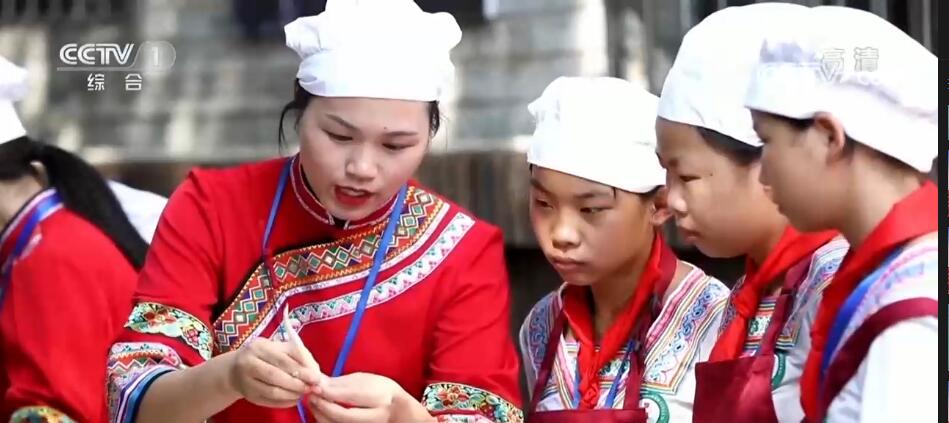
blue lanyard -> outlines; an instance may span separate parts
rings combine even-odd
[[[826,346],[823,352],[821,370],[822,379],[830,365],[833,356],[842,340],[843,333],[849,325],[858,307],[865,297],[871,286],[878,281],[889,264],[902,252],[902,247],[891,254],[878,268],[859,284],[853,293],[848,297],[840,311],[837,315],[833,326],[829,334]]]
[[[626,345],[626,350],[620,366],[606,398],[605,404],[607,408],[612,408],[618,391],[620,379],[628,367],[632,352],[638,348],[638,344],[635,340],[631,338]],[[577,365],[575,375],[575,379],[573,397],[573,409],[578,409],[580,404],[580,394],[581,372],[579,364],[579,349],[578,347],[577,358]],[[630,377],[640,377],[631,374],[627,376],[627,385]]]
[[[30,214],[17,239],[11,254],[0,269],[0,307],[2,307],[3,300],[12,277],[12,270],[14,262],[18,259],[25,249],[32,235],[39,223],[43,221],[62,206],[61,198],[57,192],[54,192],[41,200],[34,208]]]
[[[392,211],[373,258],[372,266],[362,289],[354,315],[343,344],[338,356],[331,377],[340,376],[350,353],[367,307],[369,295],[376,282],[391,241],[397,226],[407,192],[407,186],[403,185],[399,191],[395,201],[395,206]],[[273,200],[263,238],[262,251],[265,261],[265,265],[269,268],[266,263],[267,247],[279,207],[294,161],[291,159],[285,164],[278,183],[277,192]],[[296,405],[301,422],[307,422],[305,411],[302,400]]]

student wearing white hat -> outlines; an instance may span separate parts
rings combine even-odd
[[[946,286],[938,281],[937,188],[926,176],[937,156],[937,57],[896,27],[871,13],[843,7],[816,7],[807,12],[808,31],[771,31],[766,37],[744,102],[753,112],[755,129],[764,143],[761,179],[772,187],[774,200],[793,225],[803,230],[839,230],[853,246],[824,293],[813,328],[812,344],[801,384],[806,422],[934,422],[938,417],[937,293]]]
[[[130,309],[137,271],[143,264],[147,246],[130,222],[106,183],[97,171],[78,157],[59,148],[29,138],[13,106],[27,91],[27,72],[0,57],[0,229],[0,374],[0,420],[15,422],[53,421],[60,422],[97,422],[106,420],[105,386],[102,382],[106,369],[106,354]]]
[[[695,423],[799,423],[802,417],[799,382],[810,345],[809,331],[824,287],[848,249],[848,243],[835,232],[801,233],[794,229],[771,200],[770,187],[759,182],[761,141],[754,131],[750,111],[744,107],[744,96],[765,33],[783,25],[800,27],[801,17],[807,8],[795,4],[769,3],[720,9],[687,32],[662,89],[656,125],[660,157],[668,172],[669,203],[679,229],[706,255],[723,258],[745,256],[745,274],[735,283],[719,336],[708,362],[698,364],[696,374]]]
[[[654,125],[657,97],[621,79],[563,77],[553,81],[529,108],[537,124],[528,152],[531,179],[530,214],[536,236],[545,255],[563,279],[564,285],[535,304],[521,329],[520,338],[528,382],[533,392],[527,414],[530,422],[615,422],[630,423],[690,421],[691,417],[695,363],[708,357],[728,291],[724,285],[692,265],[679,260],[663,239],[659,227],[668,215],[662,204],[665,174],[656,157]]]
[[[322,14],[298,19],[285,27],[287,45],[301,56],[294,98],[281,114],[295,117],[300,140],[300,154],[226,169],[193,171],[170,199],[156,232],[126,329],[110,353],[109,402],[114,422],[216,421],[227,422],[388,422],[460,421],[520,422],[518,361],[509,330],[509,291],[501,231],[410,179],[419,166],[439,125],[438,100],[454,76],[449,54],[462,35],[452,15],[424,13],[412,0],[329,0]]]

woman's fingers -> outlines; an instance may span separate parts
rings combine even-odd
[[[319,414],[335,423],[367,423],[386,422],[389,418],[388,408],[362,408],[358,407],[346,408],[318,396],[310,395],[308,399],[309,404],[315,415]]]
[[[251,376],[256,380],[267,385],[293,394],[297,399],[308,391],[305,383],[296,377],[303,369],[290,370],[297,374],[289,373],[284,369],[274,365],[262,358],[258,358],[252,369]]]

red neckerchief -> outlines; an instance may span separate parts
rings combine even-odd
[[[812,233],[800,233],[789,225],[785,229],[779,241],[768,254],[761,267],[757,268],[750,258],[746,260],[746,273],[744,282],[739,289],[732,297],[731,301],[736,313],[716,342],[710,357],[709,361],[719,361],[736,359],[741,356],[747,335],[749,321],[756,313],[763,295],[772,282],[818,249],[837,236],[837,232],[831,231]]]
[[[594,409],[599,399],[598,371],[610,361],[630,338],[631,332],[645,311],[654,295],[658,295],[660,300],[674,275],[674,265],[668,275],[664,274],[661,268],[662,258],[667,254],[674,258],[674,254],[658,233],[654,239],[650,255],[634,293],[623,312],[612,324],[603,338],[598,352],[595,347],[595,332],[592,314],[588,299],[589,288],[577,286],[567,286],[563,292],[563,311],[570,328],[579,342],[578,368],[581,373],[580,385],[581,399],[578,409]]]
[[[860,282],[880,265],[883,260],[897,248],[916,238],[938,230],[938,221],[937,188],[932,182],[927,181],[918,189],[894,205],[892,209],[861,245],[850,250],[829,285],[824,291],[816,319],[811,332],[811,347],[801,380],[802,404],[808,421],[812,421],[819,412],[820,367],[828,334],[842,305]]]

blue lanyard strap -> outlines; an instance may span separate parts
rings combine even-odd
[[[403,205],[407,192],[407,186],[403,185],[398,194],[387,225],[375,253],[372,266],[360,295],[358,304],[333,370],[332,377],[340,376],[349,354],[353,345],[365,311],[370,293],[375,284],[390,243],[399,222]]]
[[[623,374],[629,366],[630,360],[633,352],[638,348],[638,344],[635,339],[631,338],[626,345],[626,350],[620,365],[604,403],[607,408],[612,408],[617,394],[621,378]],[[580,404],[580,394],[581,372],[579,364],[579,349],[578,347],[577,358],[577,365],[575,375],[572,409],[578,409]],[[630,377],[639,377],[640,376],[631,374],[627,376],[627,385]]]
[[[11,253],[0,269],[0,307],[2,307],[4,296],[11,279],[12,269],[14,262],[18,259],[25,249],[32,235],[39,223],[43,221],[62,206],[61,198],[57,192],[54,192],[43,199],[34,207],[17,238]]]
[[[398,224],[408,189],[407,185],[403,185],[399,191],[392,211],[373,258],[373,264],[360,295],[359,301],[342,347],[337,359],[331,376],[336,377],[341,375],[353,345],[365,311],[370,293],[376,282],[377,278]],[[272,286],[277,283],[268,259],[268,244],[280,205],[294,161],[293,159],[288,159],[282,170],[278,184],[277,192],[273,199],[268,218],[262,242],[262,259],[270,277]],[[297,409],[301,422],[307,422],[305,409],[302,400],[297,403]]]
[[[831,330],[823,353],[821,365],[821,377],[822,379],[830,365],[833,356],[842,340],[843,334],[869,290],[882,276],[889,264],[897,258],[902,251],[901,247],[894,252],[872,273],[859,284],[853,293],[848,297],[840,311],[838,312]]]

